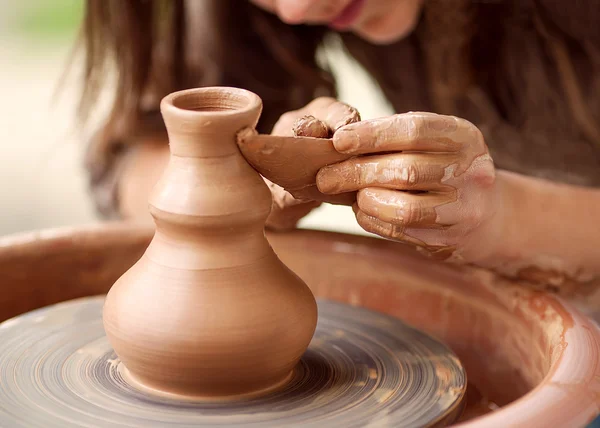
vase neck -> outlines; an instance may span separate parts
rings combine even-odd
[[[196,229],[207,234],[223,230],[242,231],[253,229],[261,232],[271,208],[271,194],[263,179],[246,161],[239,151],[236,140],[240,130],[250,128],[254,129],[261,111],[262,102],[258,96],[245,90],[218,87],[194,89],[175,93],[165,97],[161,103],[161,109],[169,135],[171,158],[161,178],[156,184],[149,198],[150,212],[156,220],[167,228],[190,230]]]
[[[171,155],[183,157],[220,157],[239,153],[236,143],[236,136],[239,131],[246,128],[255,128],[262,110],[262,102],[258,96],[248,91],[242,89],[221,87],[207,87],[176,92],[164,98],[161,103],[161,111],[168,132]]]

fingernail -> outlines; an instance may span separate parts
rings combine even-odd
[[[321,169],[317,175],[317,187],[319,191],[325,194],[334,194],[339,193],[339,190],[343,182],[343,177],[337,168],[331,167],[325,167]]]
[[[347,153],[352,152],[358,149],[360,143],[358,133],[352,129],[344,128],[339,130],[334,134],[333,139],[334,146],[337,151],[341,153]]]

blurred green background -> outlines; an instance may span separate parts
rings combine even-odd
[[[9,0],[2,0],[2,13],[4,17],[3,27],[6,33],[32,41],[46,44],[51,43],[70,41],[77,32],[83,15],[84,5],[83,0],[25,0],[21,1]]]
[[[78,133],[75,118],[80,82],[76,56],[72,73],[68,74],[59,89],[59,85],[69,63],[78,34],[84,8],[84,0],[0,0],[0,93],[2,97],[0,104],[0,135],[3,149],[0,155],[0,196],[3,208],[0,217],[0,235],[28,230],[93,222],[97,219],[87,192],[86,176],[82,167],[83,135]]]

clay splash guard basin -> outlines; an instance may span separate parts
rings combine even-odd
[[[377,239],[324,232],[299,230],[289,233],[268,235],[269,240],[279,257],[309,285],[316,297],[360,306],[394,316],[442,340],[456,353],[464,366],[471,384],[467,394],[467,406],[458,426],[479,427],[516,426],[520,427],[545,426],[578,427],[591,422],[600,410],[600,332],[596,325],[569,305],[550,295],[528,290],[480,270],[432,263],[394,243]],[[153,236],[153,229],[121,223],[35,232],[0,238],[0,270],[4,291],[0,296],[0,320],[56,303],[81,297],[105,294],[116,279],[139,259]]]

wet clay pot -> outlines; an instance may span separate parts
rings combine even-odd
[[[380,311],[395,316],[441,339],[455,351],[465,366],[470,383],[467,394],[467,406],[459,425],[467,427],[582,427],[600,412],[600,333],[597,325],[566,303],[550,295],[529,290],[476,269],[451,266],[426,260],[399,244],[378,239],[320,232],[298,230],[292,233],[268,235],[269,241],[280,258],[306,282],[317,297],[331,299]],[[113,224],[81,228],[39,232],[0,238],[0,321],[43,306],[79,297],[106,293],[114,282],[142,256],[153,236],[153,230],[122,224]]]
[[[317,311],[315,299],[307,285],[279,260],[264,235],[264,224],[271,208],[271,194],[263,179],[242,157],[236,142],[238,131],[255,128],[263,104],[255,94],[244,90],[220,87],[195,89],[174,93],[161,100],[161,110],[168,132],[171,156],[169,164],[150,197],[149,207],[156,224],[156,233],[140,260],[117,281],[108,293],[104,309],[104,325],[109,341],[134,380],[148,387],[171,393],[210,398],[232,398],[266,392],[286,382],[310,342],[316,327]]]

